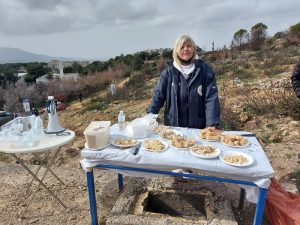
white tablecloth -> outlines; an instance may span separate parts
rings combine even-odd
[[[75,134],[74,131],[68,130],[57,135],[55,134],[44,134],[37,142],[37,143],[32,146],[26,147],[16,147],[12,146],[12,143],[5,141],[0,142],[0,152],[12,154],[32,153],[41,152],[42,152],[53,149],[56,149],[69,143],[75,138]]]
[[[235,148],[226,146],[219,142],[209,142],[201,140],[198,135],[200,129],[180,128],[178,127],[174,129],[181,131],[185,136],[195,138],[197,143],[209,144],[217,147],[222,151],[234,151],[245,152],[254,158],[254,162],[251,166],[245,167],[237,167],[226,164],[218,158],[212,159],[202,159],[194,156],[188,151],[178,150],[170,147],[167,151],[159,153],[150,152],[141,147],[137,155],[132,154],[135,149],[135,147],[123,150],[112,145],[102,150],[91,150],[86,148],[81,151],[83,158],[81,162],[83,169],[88,170],[98,164],[110,164],[126,166],[132,166],[136,167],[169,171],[180,168],[185,169],[191,169],[196,170],[202,174],[211,176],[222,177],[253,182],[259,187],[268,188],[270,184],[270,178],[275,174],[264,151],[258,141],[255,137],[247,137],[250,143],[247,147],[241,148]],[[247,192],[246,196],[249,201],[256,202],[257,196],[258,188],[248,186],[244,186]],[[120,135],[124,135],[127,136],[126,132],[119,131],[117,126],[114,124],[111,128],[111,137],[112,139]],[[117,171],[126,175],[137,176],[145,176],[147,175],[137,172],[131,172]],[[237,134],[242,134],[247,132],[234,131],[226,132],[226,133]],[[159,138],[157,134],[153,134],[151,138]]]

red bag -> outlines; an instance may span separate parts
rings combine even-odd
[[[300,225],[300,195],[295,194],[285,191],[283,188],[275,178],[271,178],[271,184],[267,193],[265,212],[265,216],[271,225]]]

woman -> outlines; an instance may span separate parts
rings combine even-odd
[[[296,66],[295,67],[295,68],[291,77],[291,82],[294,90],[297,97],[300,98],[300,60],[299,60]]]
[[[195,43],[191,37],[187,35],[182,35],[177,38],[173,51],[173,63],[161,73],[160,78],[154,90],[151,103],[147,109],[147,113],[157,114],[165,103],[164,122],[165,125],[174,126],[194,128],[217,127],[220,123],[220,106],[216,81],[214,73],[210,67],[200,59],[196,58],[196,47]]]

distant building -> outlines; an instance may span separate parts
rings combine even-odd
[[[53,77],[52,80],[61,79],[62,80],[72,79],[77,80],[79,79],[79,74],[77,73],[60,73],[58,74],[52,74]],[[51,80],[48,80],[48,75],[44,75],[36,79],[36,83],[47,83],[51,81]]]
[[[63,80],[70,79],[78,80],[79,78],[79,73],[64,73],[63,71],[64,67],[67,67],[72,66],[73,63],[77,63],[84,67],[85,67],[91,62],[87,61],[66,61],[56,60],[52,60],[48,63],[48,67],[52,70],[51,71],[53,78],[52,80],[59,79]],[[48,75],[45,75],[36,79],[36,83],[41,83],[39,82],[46,83],[50,82],[51,81],[47,79]]]
[[[20,77],[25,77],[23,76],[27,75],[27,71],[25,67],[23,66],[22,66],[18,69],[17,73],[17,76]]]
[[[75,61],[77,60],[73,61],[66,61],[56,60],[52,60],[48,63],[48,67],[51,68],[52,73],[61,73],[61,69],[62,71],[64,67],[72,66],[73,63],[77,63],[83,67],[86,67],[89,63],[90,65],[90,61],[82,61],[84,60]]]

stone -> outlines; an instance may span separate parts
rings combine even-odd
[[[269,141],[272,142],[279,142],[281,139],[279,135],[277,134],[273,134],[269,137]]]
[[[31,224],[35,223],[39,221],[39,219],[33,219],[29,221],[29,224]]]
[[[290,127],[299,127],[300,125],[300,121],[291,121],[289,124]]]
[[[291,134],[289,135],[294,136],[299,136],[300,134],[298,131],[293,131],[289,133]]]
[[[245,130],[249,130],[247,131],[252,130],[253,130],[257,128],[257,121],[255,120],[250,120],[252,121],[247,121],[244,126]]]
[[[128,186],[119,196],[112,209],[110,214],[107,218],[106,225],[138,224],[151,225],[230,225],[237,225],[231,205],[228,199],[224,197],[219,193],[213,192],[203,187],[200,187],[199,183],[189,186],[174,183],[172,178],[168,179],[158,177],[160,178],[153,178],[151,182],[147,184],[144,182],[135,182],[133,186]],[[169,214],[149,210],[151,204],[154,204],[148,199],[150,193],[157,193],[159,197],[167,193],[166,197],[173,194],[175,195],[180,195],[180,200],[185,200],[185,197],[202,196],[203,200],[203,206],[206,210],[206,216],[200,216],[193,213],[191,214],[193,215],[185,214],[185,210],[182,211],[182,216],[172,216]],[[184,208],[185,209],[189,207],[194,207],[190,199],[183,204],[187,204]],[[155,204],[151,206],[153,207],[161,207],[161,204]],[[168,201],[173,198],[167,198],[165,202],[168,206]],[[173,203],[166,208],[167,209],[173,208]],[[178,196],[173,199],[174,201],[178,200]],[[222,197],[223,201],[216,201]],[[161,185],[156,185],[158,181],[159,183]],[[165,182],[160,182],[159,181],[165,180]],[[196,181],[190,180],[191,183]],[[178,204],[182,204],[179,200]],[[176,205],[176,208],[181,207]]]
[[[76,220],[77,219],[76,215],[71,215],[69,218],[69,220]]]
[[[240,117],[240,121],[242,122],[246,122],[249,121],[250,118],[248,114],[249,113],[243,112],[238,116]]]
[[[285,183],[281,183],[282,187],[287,191],[292,193],[297,194],[299,193],[296,184],[288,182],[283,182]]]

